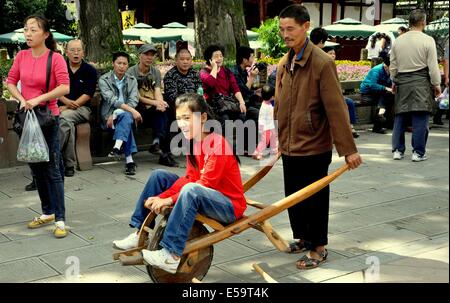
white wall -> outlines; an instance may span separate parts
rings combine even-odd
[[[311,28],[318,27],[320,19],[320,7],[319,3],[303,2],[303,4],[308,10],[310,15],[311,23]],[[323,22],[322,26],[331,25],[331,17],[332,3],[323,3]],[[393,4],[383,3],[382,8],[381,17],[381,21],[387,20],[393,18]],[[359,21],[360,7],[349,6],[345,8],[344,18],[352,18]],[[369,20],[368,17],[372,19],[368,11],[369,7],[363,7],[362,19],[361,22],[368,25],[374,25],[374,20]],[[340,18],[340,5],[337,5],[337,20],[341,19]]]

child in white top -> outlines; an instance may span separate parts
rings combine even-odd
[[[264,150],[269,146],[271,149],[271,154],[276,154],[278,151],[278,142],[277,131],[275,126],[274,117],[274,87],[267,85],[263,86],[261,95],[263,99],[259,113],[258,126],[259,131],[260,135],[260,140],[258,145],[253,155],[253,159],[260,160],[262,159]]]

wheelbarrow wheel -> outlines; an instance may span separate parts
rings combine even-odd
[[[186,263],[186,255],[182,256],[180,264],[176,273],[172,274],[147,264],[147,272],[154,283],[191,283],[193,278],[201,280],[205,277],[211,265],[213,257],[213,247],[212,245],[199,250],[196,260],[193,262],[189,260],[187,262],[190,265],[188,270],[181,270],[182,264]],[[157,250],[162,248],[159,244],[163,237],[168,218],[168,214],[161,219],[159,223],[155,228],[155,232],[153,238],[149,241],[148,250]],[[205,226],[196,220],[188,238],[188,240],[200,237],[209,233]]]

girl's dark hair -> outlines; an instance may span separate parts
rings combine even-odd
[[[186,104],[191,112],[199,112],[200,114],[207,113],[208,120],[214,118],[214,115],[211,114],[211,109],[202,96],[195,93],[187,93],[181,95],[176,98],[175,105],[175,109],[179,108],[182,105]],[[192,138],[189,143],[189,151],[187,152],[188,160],[195,169],[198,169],[198,164],[194,155],[193,149],[194,143]],[[236,160],[240,163],[239,157],[235,154]]]
[[[204,58],[206,62],[206,63],[209,67],[210,63],[209,60],[212,59],[213,53],[217,51],[221,51],[222,55],[225,56],[224,49],[222,46],[218,45],[211,45],[207,47],[204,52]]]
[[[56,42],[52,34],[49,21],[44,16],[36,14],[27,17],[24,22],[24,27],[29,19],[34,19],[37,21],[39,28],[41,28],[45,33],[49,33],[49,35],[45,41],[45,44],[47,48],[53,51],[57,51]]]
[[[408,31],[409,29],[404,26],[401,26],[397,29],[399,30],[403,33],[409,32]]]

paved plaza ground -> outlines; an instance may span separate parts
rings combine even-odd
[[[390,150],[391,134],[382,135],[363,130],[356,143],[365,163],[355,171],[347,172],[331,184],[329,235],[329,261],[319,268],[306,271],[296,270],[295,261],[302,255],[291,255],[278,252],[261,232],[249,230],[216,244],[213,263],[203,282],[265,282],[253,269],[252,264],[257,263],[271,276],[280,282],[449,282],[449,136],[448,119],[445,125],[431,129],[428,144],[429,161],[417,163],[411,162],[410,133],[407,133],[407,156],[401,161],[394,161]],[[30,182],[29,168],[22,166],[0,170],[0,282],[151,282],[144,266],[124,267],[112,260],[112,240],[122,238],[131,232],[128,222],[136,201],[151,171],[165,167],[158,165],[156,156],[141,151],[135,158],[138,165],[137,174],[131,177],[123,175],[123,162],[97,163],[91,171],[76,172],[75,177],[66,178],[65,189],[67,224],[72,228],[69,236],[63,239],[54,239],[51,226],[35,230],[27,229],[26,224],[31,218],[40,214],[41,210],[37,192],[24,192],[24,186]],[[271,204],[284,196],[281,160],[272,170],[247,196],[254,200]],[[292,237],[286,211],[270,220],[275,229],[288,240]],[[241,169],[244,180],[260,168],[255,160],[241,157]],[[345,162],[334,154],[330,171],[337,169]],[[80,267],[79,277],[67,276],[78,262]],[[182,175],[185,169],[178,168],[170,170]]]

